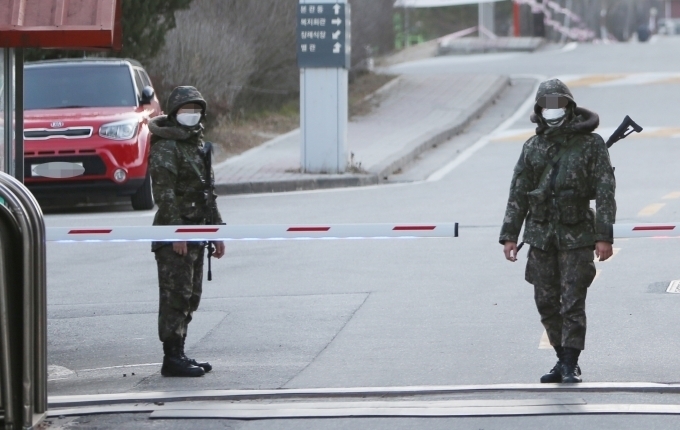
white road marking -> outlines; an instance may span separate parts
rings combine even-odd
[[[52,379],[53,378],[66,379],[71,376],[75,375],[74,371],[65,367],[56,365],[48,365],[48,378]]]
[[[78,372],[90,372],[106,370],[120,369],[131,368],[143,367],[160,366],[163,364],[161,363],[146,363],[142,364],[138,364],[126,365],[114,366],[98,368],[84,369],[78,370]]]
[[[564,53],[573,51],[578,48],[579,45],[578,42],[569,42],[571,43],[567,43],[560,51],[560,52]]]
[[[676,294],[680,294],[680,280],[673,280],[675,281],[671,281],[666,291],[667,293]]]
[[[526,115],[526,111],[533,107],[535,103],[535,94],[541,82],[547,79],[545,76],[532,76],[538,81],[534,89],[530,95],[516,112],[509,118],[500,125],[490,134],[482,138],[473,145],[465,150],[457,157],[449,163],[428,177],[425,182],[436,182],[442,179],[477,152],[485,147],[490,143],[494,136],[505,131],[522,117]]]

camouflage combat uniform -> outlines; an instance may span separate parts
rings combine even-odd
[[[205,108],[205,102],[198,91],[191,87],[179,87],[171,94],[167,108],[169,115],[155,118],[150,122],[149,127],[153,135],[149,163],[152,180],[154,198],[159,208],[154,220],[153,225],[202,225],[209,219],[215,224],[221,224],[222,220],[216,204],[207,207],[204,182],[207,173],[202,152],[204,146],[201,129],[186,130],[175,123],[171,116],[183,105],[189,103],[197,103]],[[164,342],[182,342],[186,336],[187,327],[199,305],[202,291],[203,263],[205,248],[202,243],[188,242],[188,255],[182,256],[174,252],[170,242],[155,242],[151,245],[157,260],[160,294],[158,328],[160,340]]]
[[[562,126],[551,128],[540,117],[541,108],[537,106],[531,120],[538,123],[536,134],[525,143],[513,175],[506,212],[500,236],[500,243],[517,242],[523,222],[525,226],[523,241],[530,245],[525,279],[535,287],[535,301],[551,344],[555,347],[565,347],[584,350],[586,327],[585,303],[587,291],[596,274],[593,252],[595,243],[599,241],[613,243],[613,226],[616,213],[614,173],[606,146],[602,138],[593,132],[599,125],[599,116],[570,102],[568,121]],[[542,83],[536,98],[551,94],[565,96],[573,102],[573,97],[567,87],[557,79]],[[596,200],[597,213],[590,208],[590,200]]]

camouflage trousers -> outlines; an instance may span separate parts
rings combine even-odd
[[[192,321],[192,315],[198,308],[202,292],[203,264],[205,248],[201,245],[189,242],[187,255],[182,256],[173,251],[172,246],[163,246],[155,252],[158,269],[159,287],[159,302],[158,331],[161,342],[176,341],[186,336],[188,324]]]
[[[546,251],[533,247],[529,251],[525,280],[534,285],[535,302],[543,325],[546,330],[551,345],[567,347],[583,350],[585,345],[586,325],[586,317],[585,306],[587,291],[594,279],[596,273],[593,250],[589,247],[569,250],[560,250],[554,249]]]

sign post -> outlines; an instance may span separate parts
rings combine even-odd
[[[350,66],[351,47],[350,36],[350,7],[346,0],[300,0],[298,12],[297,33],[298,65],[300,69],[301,83],[300,107],[301,113],[301,168],[304,173],[345,173],[348,161],[347,138],[348,106],[348,70]]]

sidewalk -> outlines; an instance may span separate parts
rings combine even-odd
[[[366,173],[333,175],[300,173],[300,131],[296,130],[214,166],[217,192],[221,194],[231,194],[277,192],[351,186],[373,185],[385,180],[389,175],[410,163],[422,152],[449,139],[460,132],[498,97],[509,84],[509,80],[506,76],[488,75],[428,75],[424,76],[401,76],[379,92],[380,106],[368,115],[354,119],[349,123],[348,136],[348,151],[354,155],[353,165]]]

